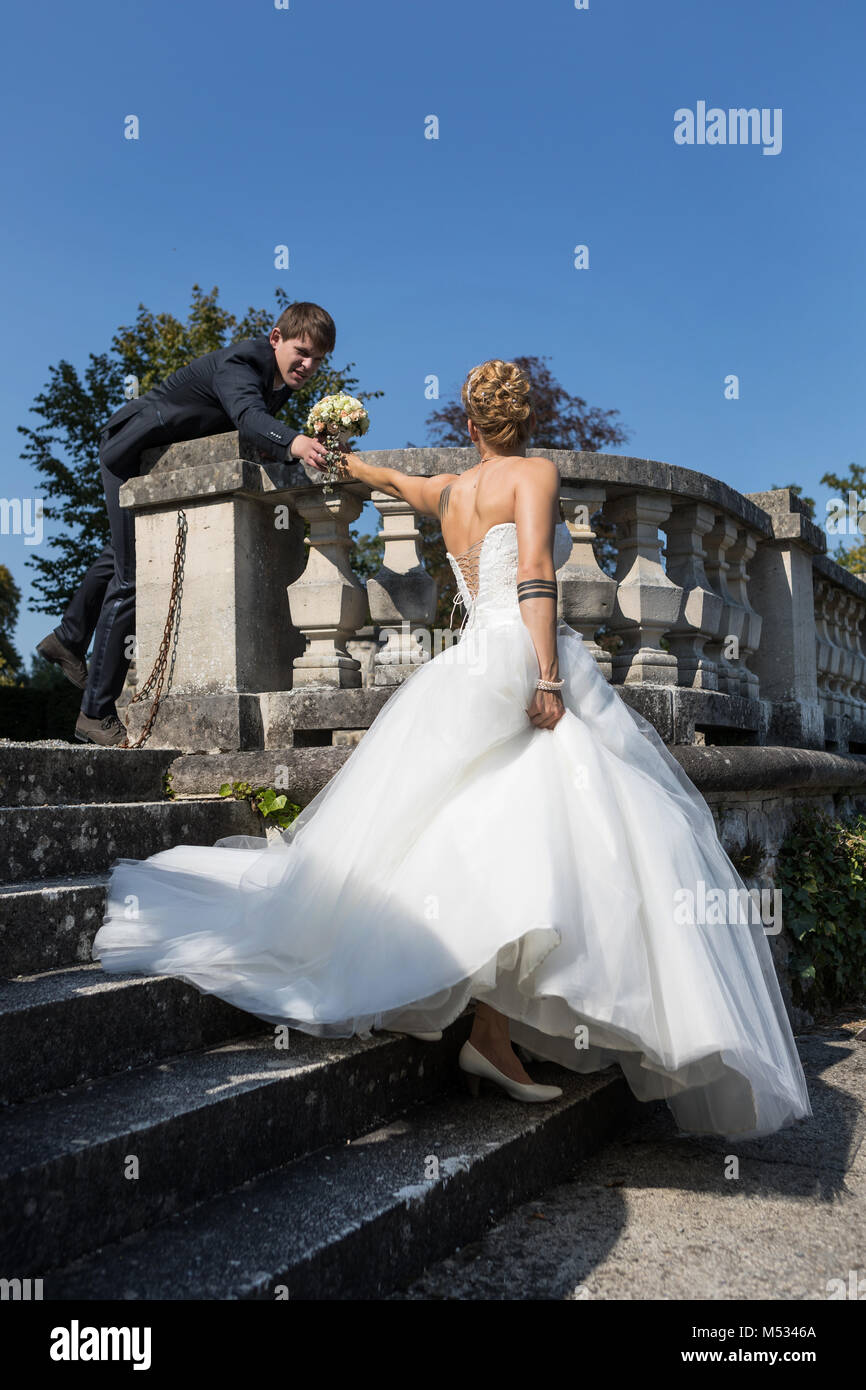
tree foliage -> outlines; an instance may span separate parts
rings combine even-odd
[[[851,462],[847,475],[841,476],[828,472],[820,478],[821,483],[834,489],[838,497],[847,502],[849,490],[855,492],[860,499],[866,498],[866,472],[864,466]],[[860,539],[853,545],[847,548],[841,541],[831,553],[831,558],[856,575],[866,575],[866,540]],[[866,514],[860,518],[858,526],[866,529]]]
[[[619,411],[587,406],[585,399],[570,394],[555,378],[547,365],[548,357],[518,356],[511,359],[529,380],[536,419],[536,426],[530,443],[533,450],[553,449],[598,452],[626,441],[629,435],[617,421]],[[451,399],[430,414],[428,424],[431,444],[446,447],[465,447],[470,443],[467,432],[465,411],[458,390]]]
[[[0,564],[0,685],[14,684],[21,670],[21,658],[12,641],[12,633],[16,625],[21,595],[18,587],[7,566]]]
[[[866,498],[866,472],[861,465],[850,463],[848,475],[841,476],[831,472],[824,473],[820,479],[820,484],[833,488],[838,498],[847,504],[849,492],[854,491],[859,498]],[[828,550],[829,558],[856,575],[866,575],[866,541],[857,539],[853,545],[847,547],[840,539],[835,548]],[[814,499],[802,496],[802,487],[798,484],[789,484],[788,489],[797,496],[806,506],[809,517],[817,524],[821,524],[816,517],[816,504]],[[866,531],[866,512],[859,523]],[[856,534],[861,535],[865,532],[861,530]],[[851,523],[857,524],[851,517]],[[779,486],[773,483],[772,488]]]
[[[376,574],[381,567],[384,554],[384,540],[377,534],[359,532],[351,527],[349,533],[354,543],[351,559],[353,573],[363,582]]]
[[[39,690],[52,690],[64,693],[72,689],[64,673],[56,664],[49,662],[39,654],[35,652],[31,656],[29,672],[21,677],[20,684]]]

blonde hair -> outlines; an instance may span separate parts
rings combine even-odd
[[[488,444],[502,450],[522,447],[529,437],[532,408],[529,378],[513,363],[494,358],[474,367],[467,376],[461,393],[468,418],[474,422]]]

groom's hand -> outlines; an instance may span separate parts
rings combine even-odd
[[[316,439],[301,435],[297,435],[291,442],[289,453],[291,457],[301,459],[320,470],[324,470],[327,460],[326,450]]]

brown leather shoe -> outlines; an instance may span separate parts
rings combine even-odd
[[[87,667],[85,661],[76,655],[58,639],[53,631],[36,647],[37,652],[47,661],[59,665],[64,674],[75,686],[83,690],[86,686],[87,678]]]
[[[82,712],[78,718],[75,729],[75,737],[80,741],[99,745],[124,747],[128,746],[126,729],[114,713],[100,719],[87,716]]]

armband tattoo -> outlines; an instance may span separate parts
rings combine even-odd
[[[556,602],[558,589],[556,580],[536,579],[520,581],[517,585],[518,603],[530,598],[543,597],[551,598]]]

